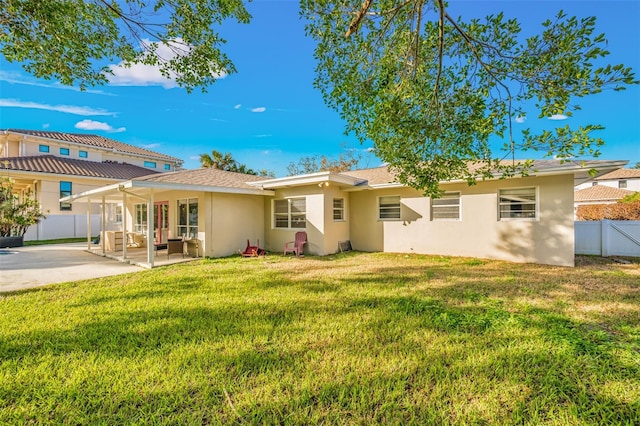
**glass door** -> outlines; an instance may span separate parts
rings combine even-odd
[[[154,232],[155,240],[156,244],[163,244],[167,242],[168,237],[169,217],[168,213],[169,207],[168,201],[162,201],[154,203]]]

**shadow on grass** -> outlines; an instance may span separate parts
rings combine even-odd
[[[34,400],[36,395],[51,393],[53,399],[34,407],[33,422],[48,420],[74,423],[155,421],[161,423],[490,423],[634,423],[640,409],[636,398],[640,366],[630,360],[639,355],[637,337],[619,334],[620,324],[638,328],[638,318],[604,326],[596,320],[578,321],[553,304],[513,308],[524,296],[545,297],[560,290],[583,296],[583,291],[564,288],[577,277],[565,274],[566,268],[540,268],[521,264],[498,270],[493,265],[448,259],[424,265],[368,266],[362,270],[340,275],[330,261],[309,261],[299,273],[257,264],[240,268],[220,262],[206,265],[191,276],[186,268],[166,269],[131,287],[112,285],[81,298],[52,302],[87,315],[49,329],[43,326],[22,332],[4,332],[0,341],[0,351],[5,377],[10,377],[21,364],[34,368],[47,361],[53,369],[77,356],[107,361],[132,360],[132,371],[108,371],[104,377],[89,377],[81,384],[42,390],[43,372],[35,368],[28,383],[4,382],[0,388],[0,400],[10,404]],[[637,301],[637,283],[624,276],[616,299]],[[150,380],[139,371],[157,362],[164,370]],[[595,302],[610,290],[602,285],[586,299]],[[113,385],[112,376],[130,376],[129,382]],[[108,393],[104,404],[90,395]],[[80,363],[71,367],[82,372],[87,367]],[[626,391],[616,398],[612,389]]]

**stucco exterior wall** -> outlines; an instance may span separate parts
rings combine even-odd
[[[351,239],[353,247],[358,250],[467,256],[502,259],[517,262],[533,262],[558,265],[574,266],[573,193],[573,175],[563,175],[550,177],[531,177],[483,182],[469,188],[466,184],[454,184],[442,185],[446,191],[459,191],[461,195],[461,220],[431,220],[430,199],[422,196],[420,192],[404,188],[357,192],[351,194]],[[537,220],[516,219],[498,220],[498,189],[533,187],[537,188],[539,212]],[[378,221],[378,196],[401,195],[401,221]]]
[[[69,215],[86,214],[89,205],[85,202],[73,203],[71,210],[60,210],[60,181],[67,181],[72,182],[72,193],[78,193],[98,188],[115,181],[110,181],[85,179],[68,176],[64,176],[59,179],[51,178],[45,178],[38,182],[38,198],[41,204],[44,214]],[[94,214],[100,213],[100,205],[92,202],[90,211]],[[34,179],[40,178],[34,174]]]
[[[265,235],[264,210],[263,196],[215,193],[205,196],[205,208],[209,213],[203,214],[206,224],[201,230],[207,229],[206,237],[207,241],[205,255],[212,257],[219,257],[228,256],[244,250],[248,238],[254,246],[259,240],[261,248],[264,248]],[[200,212],[204,212],[201,207]]]

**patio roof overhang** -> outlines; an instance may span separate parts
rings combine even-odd
[[[60,198],[60,202],[72,202],[96,200],[103,200],[106,202],[114,203],[121,202],[123,191],[132,196],[147,200],[150,191],[198,191],[202,192],[253,195],[270,196],[275,196],[274,191],[261,189],[251,189],[206,185],[194,185],[175,183],[130,180],[113,184],[65,197]]]

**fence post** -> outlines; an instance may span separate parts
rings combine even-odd
[[[601,257],[609,257],[610,245],[609,237],[610,231],[610,221],[604,218],[601,222]]]

